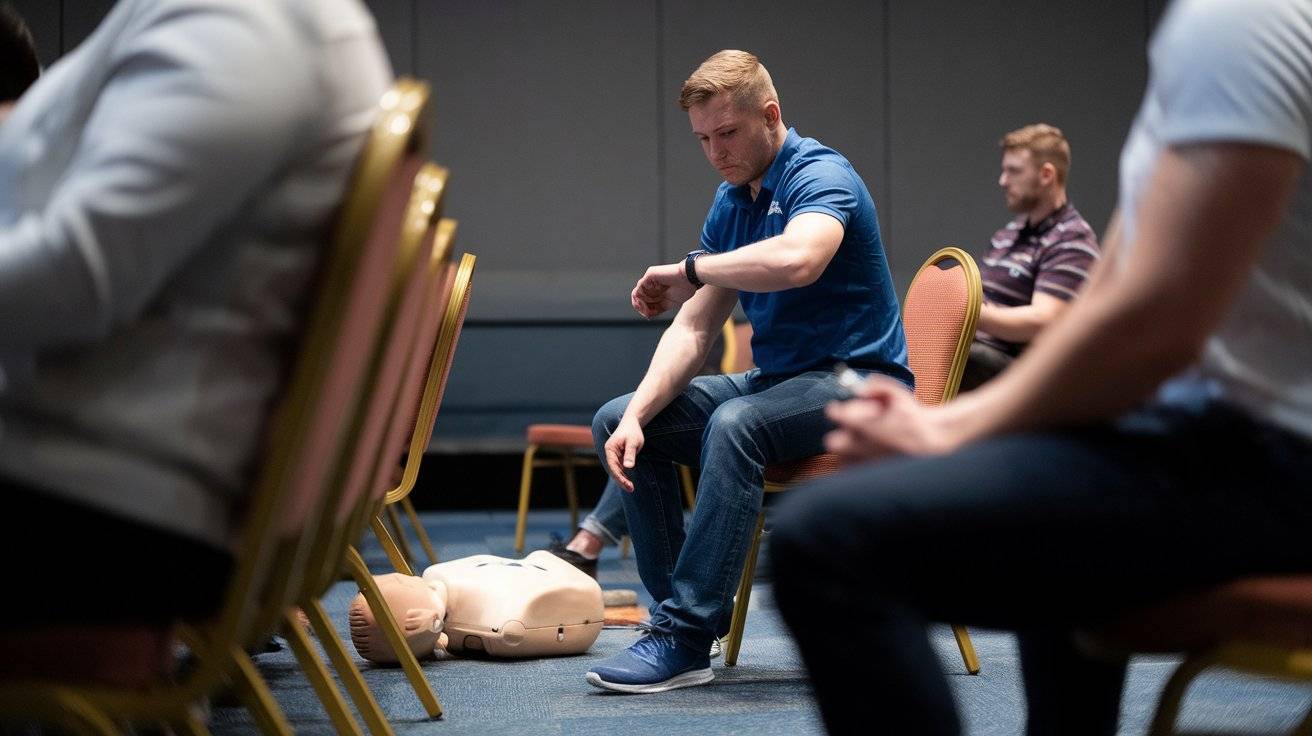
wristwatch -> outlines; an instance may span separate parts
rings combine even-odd
[[[697,258],[708,254],[708,251],[701,249],[690,251],[685,257],[684,262],[686,279],[697,289],[705,285],[697,276],[695,268],[695,262]]]

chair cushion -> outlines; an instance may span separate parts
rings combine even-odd
[[[1312,575],[1246,578],[1175,597],[1166,601],[1134,612],[1109,625],[1091,632],[1099,646],[1107,646],[1124,651],[1151,652],[1173,652],[1203,649],[1227,642],[1302,648],[1312,647]]]
[[[765,483],[773,485],[791,486],[831,474],[838,470],[840,463],[839,456],[832,454],[826,453],[802,459],[766,466],[764,474]]]
[[[533,424],[527,428],[527,440],[528,444],[587,449],[592,449],[594,445],[591,427],[587,425]]]

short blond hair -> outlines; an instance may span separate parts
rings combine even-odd
[[[737,50],[722,50],[704,61],[683,84],[679,98],[679,104],[682,110],[687,111],[693,106],[705,102],[720,93],[728,93],[734,105],[741,109],[751,109],[769,100],[779,101],[769,73],[756,56],[748,52]]]
[[[1028,150],[1036,164],[1040,166],[1045,163],[1051,163],[1055,170],[1058,185],[1065,185],[1070,168],[1071,158],[1070,145],[1060,129],[1044,123],[1039,123],[1026,126],[1009,133],[1001,139],[1000,146],[1004,151],[1021,150]]]

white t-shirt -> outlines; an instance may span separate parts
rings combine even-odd
[[[249,484],[266,416],[286,371],[303,316],[305,299],[345,184],[392,74],[372,19],[359,0],[119,0],[94,34],[37,80],[0,130],[0,476],[112,513],[219,544],[227,540],[229,508]]]
[[[1306,159],[1312,158],[1312,3],[1307,0],[1177,0],[1163,20],[1151,43],[1149,86],[1121,157],[1119,205],[1124,229],[1122,244],[1127,248],[1135,242],[1137,207],[1160,153],[1168,146],[1215,141],[1254,143],[1290,151]],[[1199,364],[1164,387],[1160,397],[1167,403],[1190,400],[1204,394],[1235,404],[1256,417],[1312,438],[1312,178],[1306,170],[1280,225],[1267,244],[1245,288],[1207,344]]]

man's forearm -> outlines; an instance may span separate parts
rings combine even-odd
[[[760,293],[778,291],[809,285],[819,278],[838,249],[844,236],[844,224],[830,215],[814,212],[805,212],[792,219],[782,234],[727,252],[704,256],[696,260],[696,272],[701,282],[729,289]]]
[[[789,242],[786,235],[782,234],[729,252],[703,256],[696,261],[696,272],[701,282],[737,290],[760,293],[778,291],[805,285],[814,281],[798,248]]]
[[[635,419],[643,427],[682,391],[697,373],[709,351],[710,339],[676,321],[662,335],[645,375],[634,394],[624,414]]]
[[[1001,433],[1089,422],[1105,418],[1136,405],[1165,379],[1185,366],[1197,355],[1198,344],[1170,334],[1175,325],[1143,295],[1126,294],[1126,289],[1110,286],[1085,295],[1071,310],[1061,330],[1043,333],[1015,364],[993,381],[942,408],[941,424],[963,442]]]
[[[987,303],[982,305],[977,325],[978,329],[994,337],[1014,343],[1029,343],[1046,326],[1056,318],[1060,310],[1033,304],[1010,307]]]

